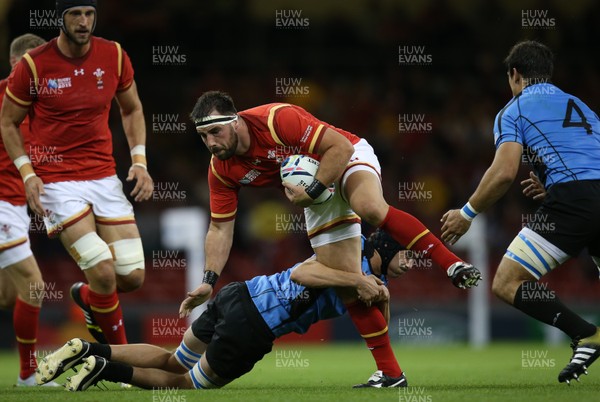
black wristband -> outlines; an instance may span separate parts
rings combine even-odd
[[[320,196],[327,188],[323,183],[316,179],[314,179],[312,183],[305,189],[305,191],[310,198],[314,200]]]
[[[219,276],[216,272],[208,270],[205,270],[204,273],[203,279],[203,283],[206,283],[210,285],[214,288],[214,286],[218,280]]]

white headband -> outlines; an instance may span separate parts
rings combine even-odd
[[[223,125],[231,123],[237,120],[238,116],[236,115],[212,115],[199,118],[194,120],[195,126],[197,129],[203,127],[216,124],[220,124]]]

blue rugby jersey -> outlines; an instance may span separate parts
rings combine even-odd
[[[297,264],[285,271],[267,276],[257,276],[245,282],[255,306],[275,336],[279,337],[291,332],[305,333],[313,323],[321,320],[333,318],[343,315],[346,311],[345,307],[332,288],[314,289],[297,284],[290,279],[291,273],[300,264]],[[366,257],[362,257],[362,271],[369,276],[372,272]],[[387,282],[382,275],[382,279],[387,286]],[[364,236],[361,243],[364,247]]]
[[[496,149],[504,142],[517,142],[524,146],[524,160],[533,163],[535,172],[545,185],[546,189],[557,183],[581,180],[600,180],[600,122],[598,116],[584,103],[576,97],[564,92],[553,84],[541,83],[526,87],[520,94],[514,97],[496,116],[494,127],[494,134]]]

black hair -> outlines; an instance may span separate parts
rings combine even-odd
[[[553,53],[547,46],[539,42],[530,40],[520,42],[514,45],[505,59],[504,62],[508,72],[512,76],[514,67],[525,79],[541,82],[549,82],[553,72]]]
[[[209,91],[202,94],[198,99],[189,117],[194,121],[201,118],[209,116],[212,111],[215,110],[222,115],[235,115],[237,111],[231,96],[224,92],[218,91]]]

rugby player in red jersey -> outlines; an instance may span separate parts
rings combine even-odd
[[[116,176],[108,118],[112,100],[116,98],[119,105],[124,129],[131,151],[132,163],[127,180],[137,181],[131,194],[137,202],[150,199],[153,189],[152,180],[147,171],[145,152],[146,131],[142,107],[137,91],[130,60],[119,44],[92,35],[96,22],[96,0],[57,0],[57,11],[63,22],[59,36],[24,56],[9,78],[0,124],[6,150],[22,175],[29,207],[37,214],[43,216],[49,237],[57,236],[82,270],[89,284],[77,283],[70,289],[73,299],[85,312],[89,331],[100,341],[121,344],[127,342],[117,290],[130,291],[140,288],[144,279],[144,257],[141,239],[135,221],[132,206],[124,195],[121,182]],[[19,126],[28,113],[30,117],[31,138],[28,153],[25,148]]]
[[[279,174],[281,160],[291,154],[307,154],[321,161],[313,183],[306,187],[284,184],[286,195],[295,204],[304,207],[308,236],[319,262],[334,269],[360,273],[360,219],[364,219],[373,226],[382,228],[407,249],[426,252],[429,257],[443,268],[456,286],[466,288],[476,285],[480,277],[479,271],[453,254],[415,217],[388,205],[383,197],[380,179],[380,166],[372,148],[363,138],[319,120],[298,106],[282,103],[267,104],[243,111],[238,113],[231,98],[226,93],[211,91],[203,94],[198,100],[191,114],[198,133],[213,156],[208,171],[210,193],[211,221],[205,244],[206,260],[204,283],[191,293],[186,302],[191,306],[201,303],[211,295],[212,288],[227,261],[232,242],[239,189],[243,186],[282,186]],[[374,306],[357,301],[355,293],[338,292],[360,334],[365,340],[383,376],[362,386],[385,387],[402,374],[391,349],[386,321],[381,311]],[[336,186],[335,196],[330,200],[320,205],[310,205],[333,182]]]
[[[30,247],[28,232],[30,219],[27,213],[27,206],[22,178],[9,157],[2,142],[0,142],[0,209],[0,308],[13,309],[13,324],[19,352],[20,370],[16,386],[36,386],[34,372],[37,367],[35,354],[38,330],[38,318],[45,293],[42,275]],[[25,53],[45,43],[44,39],[32,34],[25,34],[14,39],[10,46],[10,63],[13,69]],[[0,105],[1,105],[8,80],[0,80]],[[28,118],[20,126],[26,141],[29,137],[28,128]],[[47,385],[58,386],[54,381]]]

